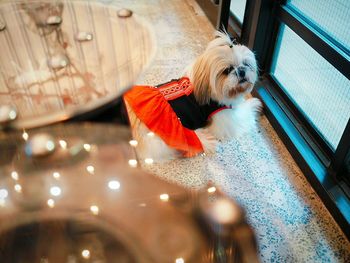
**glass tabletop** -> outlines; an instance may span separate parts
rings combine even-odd
[[[32,128],[63,120],[95,110],[116,100],[127,89],[131,86],[142,71],[150,62],[155,52],[155,43],[152,28],[145,19],[129,10],[127,6],[107,5],[91,1],[0,1],[0,45],[2,49],[0,53],[0,123],[17,128]]]

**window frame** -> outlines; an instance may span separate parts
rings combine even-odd
[[[279,32],[283,23],[292,30],[346,77],[350,80],[350,55],[343,49],[341,44],[325,33],[313,23],[300,14],[293,8],[287,5],[288,0],[247,0],[243,24],[242,24],[240,41],[254,51],[259,62],[260,76],[253,95],[260,98],[264,102],[266,116],[283,141],[310,183],[340,226],[348,238],[350,238],[350,180],[349,169],[346,164],[350,157],[350,119],[347,124],[337,147],[335,151],[309,121],[301,110],[284,90],[279,82],[271,73],[274,62],[274,52],[279,46]],[[230,32],[234,29],[230,27],[229,20],[219,23],[226,25]]]

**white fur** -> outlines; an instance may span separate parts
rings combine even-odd
[[[238,138],[252,129],[255,124],[256,117],[261,108],[261,102],[255,98],[245,99],[252,90],[257,77],[257,64],[253,53],[246,47],[242,45],[233,45],[229,37],[224,33],[220,32],[216,32],[216,38],[209,43],[205,51],[191,65],[187,67],[185,75],[189,77],[194,89],[194,94],[197,101],[201,104],[208,103],[210,99],[217,101],[221,104],[232,108],[223,110],[213,115],[209,121],[208,126],[195,131],[202,144],[205,153],[213,153],[216,149],[217,140],[228,140],[234,138]],[[127,107],[134,138],[139,141],[138,150],[138,154],[140,158],[152,158],[158,161],[168,160],[179,156],[175,150],[170,148],[156,135],[148,136],[149,130],[142,124],[129,107]],[[239,75],[239,71],[244,71],[244,77]],[[233,71],[225,70],[229,68]]]

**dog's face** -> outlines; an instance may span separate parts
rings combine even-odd
[[[204,104],[208,102],[212,99],[226,105],[230,105],[235,99],[252,91],[255,82],[257,78],[257,64],[253,52],[243,45],[233,45],[228,36],[222,33],[218,33],[218,38],[217,38],[210,42],[206,50],[195,62],[193,66],[191,79],[193,83],[195,95],[200,104]]]

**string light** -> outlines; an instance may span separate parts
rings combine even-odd
[[[19,178],[18,173],[16,171],[12,171],[11,174],[12,179],[16,180],[16,182]]]
[[[208,193],[212,193],[216,192],[216,187],[210,187],[207,189]]]
[[[59,140],[59,145],[60,143],[61,148],[66,149],[67,147],[67,142],[64,140]]]
[[[53,175],[54,178],[58,180],[60,177],[60,173],[58,172],[54,172]]]
[[[165,202],[167,202],[169,199],[169,195],[167,194],[161,194],[160,197],[161,200]]]
[[[108,182],[108,187],[113,190],[116,190],[120,188],[120,182],[115,180],[112,180]]]
[[[62,191],[61,188],[57,186],[54,186],[50,188],[50,191],[51,195],[56,196],[62,195],[61,194]]]
[[[22,138],[26,141],[27,141],[29,137],[28,133],[24,131],[22,135]]]
[[[94,205],[92,205],[91,207],[90,205],[90,210],[94,215],[98,215],[99,211],[99,210],[98,206]]]
[[[23,192],[22,191],[22,188],[20,184],[16,184],[14,187],[15,191],[19,193]]]
[[[151,158],[146,158],[145,161],[145,163],[149,165],[153,164],[154,160]]]
[[[83,146],[86,151],[89,152],[91,151],[91,145],[89,144],[84,144]]]
[[[86,167],[86,169],[90,174],[94,174],[95,169],[94,166],[90,165]]]
[[[90,251],[86,249],[84,249],[81,254],[82,254],[82,257],[86,259],[89,259],[90,257]]]
[[[138,144],[139,143],[135,140],[130,140],[129,143],[131,146],[136,147]]]
[[[55,205],[55,201],[53,199],[49,199],[47,202],[47,205],[51,208],[53,208]]]
[[[130,159],[128,162],[128,164],[132,167],[136,167],[137,165],[137,160],[133,159]]]
[[[4,200],[5,199],[8,197],[8,193],[7,189],[2,188],[1,190],[0,188],[0,199]]]

